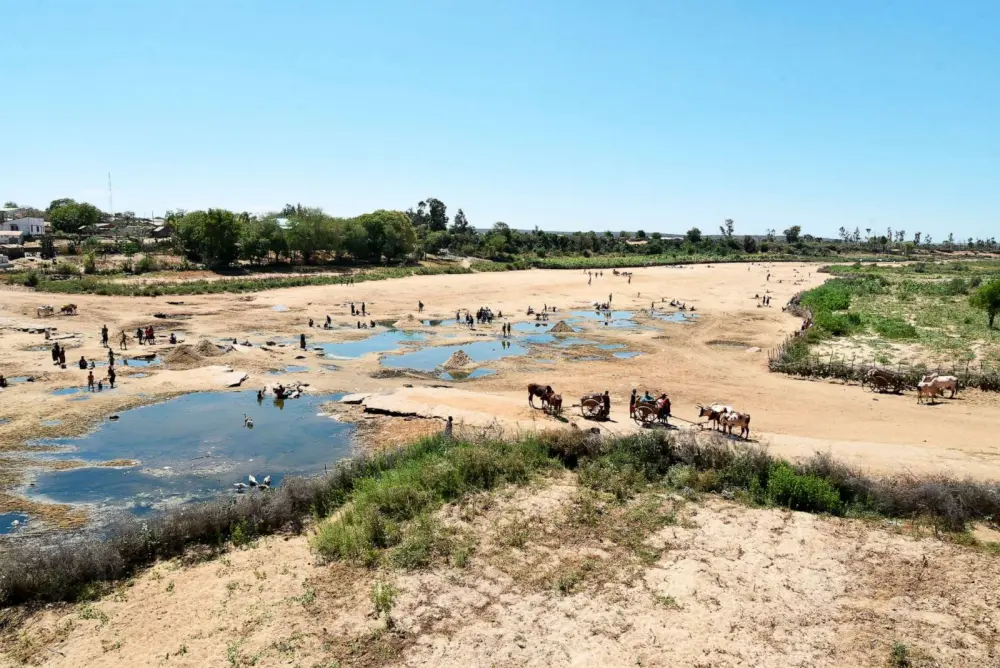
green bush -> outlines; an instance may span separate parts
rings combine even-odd
[[[858,330],[862,324],[862,320],[860,315],[856,313],[842,313],[838,314],[822,311],[814,315],[814,324],[826,331],[835,336],[846,336]]]
[[[24,286],[33,288],[38,286],[40,282],[40,277],[39,273],[35,270],[31,270],[24,275],[23,282]]]
[[[89,275],[96,273],[97,269],[96,262],[96,255],[92,252],[88,252],[85,256],[83,265],[84,273]]]
[[[909,340],[918,338],[918,332],[915,327],[897,318],[892,318],[876,317],[871,323],[872,329],[881,336],[890,340]]]
[[[842,510],[842,504],[839,493],[827,480],[810,474],[799,474],[786,462],[780,461],[773,464],[769,472],[766,491],[768,500],[772,503],[800,511],[839,514]]]
[[[146,254],[135,263],[134,270],[135,273],[147,273],[155,271],[159,268],[158,264],[153,256]]]

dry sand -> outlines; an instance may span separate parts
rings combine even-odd
[[[609,389],[613,400],[612,422],[600,425],[607,432],[636,429],[623,409],[632,388],[670,392],[677,424],[686,427],[697,420],[695,403],[722,401],[752,414],[753,437],[783,456],[798,457],[825,450],[875,472],[943,472],[1000,480],[1000,444],[994,436],[1000,412],[998,395],[969,391],[935,406],[917,405],[913,396],[871,395],[856,386],[796,379],[767,372],[767,351],[800,325],[797,319],[779,309],[795,292],[821,283],[827,277],[810,264],[725,265],[635,269],[631,283],[606,271],[590,285],[582,271],[538,271],[428,276],[358,284],[294,288],[247,295],[214,295],[162,298],[74,296],[80,315],[35,318],[35,307],[59,298],[12,287],[0,290],[0,372],[9,377],[31,374],[37,382],[12,385],[0,395],[0,452],[18,455],[29,438],[81,434],[112,412],[185,392],[221,389],[219,364],[250,375],[243,387],[265,386],[265,373],[294,363],[310,370],[299,375],[316,392],[371,392],[388,408],[423,403],[415,413],[444,417],[450,413],[474,426],[497,425],[510,430],[561,425],[555,419],[528,408],[525,386],[534,380],[549,383],[564,395],[568,417],[581,394]],[[644,355],[622,360],[592,346],[532,346],[530,354],[489,363],[498,375],[454,384],[462,389],[451,395],[428,386],[445,384],[421,374],[380,370],[377,354],[354,360],[336,360],[337,371],[317,352],[299,350],[298,335],[305,332],[308,344],[364,338],[373,332],[357,330],[348,304],[365,302],[374,319],[411,322],[418,300],[426,303],[423,319],[447,319],[459,309],[488,306],[507,315],[506,322],[535,322],[524,313],[528,307],[557,306],[556,320],[610,297],[615,309],[645,311],[637,317],[647,330],[614,329],[597,320],[585,321],[578,336],[600,343],[622,343]],[[72,363],[81,355],[101,361],[107,354],[99,342],[100,325],[107,323],[117,355],[168,354],[166,365],[141,369],[145,378],[132,378],[137,369],[119,369],[119,390],[76,403],[50,392],[59,387],[84,386],[86,374]],[[418,328],[433,333],[431,345],[452,344],[499,336],[500,320],[491,326]],[[18,331],[18,326],[55,326],[55,335],[68,337],[67,370],[52,366],[48,352],[26,350],[46,343],[42,335]],[[661,313],[673,313],[666,303],[673,298],[698,308],[694,324],[668,323],[648,315],[651,304]],[[118,351],[118,333],[148,325],[156,327],[157,345],[140,346],[130,339],[127,351]],[[16,464],[0,482],[0,511],[12,507],[10,493],[25,479]],[[758,308],[753,296],[770,291],[773,308]],[[335,329],[308,328],[308,318],[323,322],[329,313]],[[235,339],[255,344],[218,349],[216,343]],[[166,343],[172,331],[190,348]],[[61,419],[59,426],[44,426],[49,419]]]
[[[413,572],[317,564],[305,537],[275,536],[209,561],[185,565],[177,561],[159,564],[96,603],[52,607],[23,618],[16,614],[0,635],[0,666],[92,667],[313,666],[521,666],[802,667],[887,666],[893,643],[905,643],[918,666],[997,666],[1000,567],[997,558],[932,538],[919,538],[905,525],[884,527],[781,510],[755,510],[717,499],[695,501],[652,495],[640,501],[677,521],[647,534],[638,548],[608,539],[617,529],[599,516],[616,510],[581,494],[569,473],[541,485],[477,497],[443,509],[438,516],[472,547],[465,567],[443,563]],[[370,593],[374,583],[390,583],[400,591],[392,611],[393,629],[374,617]],[[599,513],[595,524],[580,524],[590,511]]]
[[[376,571],[318,564],[304,536],[274,536],[206,563],[161,563],[97,603],[46,608],[0,624],[0,665],[89,666],[584,666],[884,666],[894,641],[907,643],[922,665],[997,666],[998,561],[983,552],[913,535],[905,524],[876,525],[773,510],[753,510],[714,498],[693,502],[665,497],[659,511],[675,513],[679,521],[648,536],[643,544],[660,556],[645,562],[593,529],[573,531],[565,518],[582,505],[573,474],[564,474],[544,484],[476,499],[442,510],[441,518],[477,545],[465,569],[442,564],[420,572]],[[244,295],[155,298],[74,297],[81,315],[36,319],[33,308],[59,298],[15,289],[0,290],[0,374],[37,378],[0,392],[0,488],[0,509],[24,509],[68,526],[83,519],[71,508],[38,509],[15,493],[24,476],[24,442],[32,437],[80,434],[113,412],[190,391],[219,390],[224,367],[250,375],[244,386],[264,386],[266,372],[292,364],[306,365],[312,392],[363,392],[370,407],[433,418],[374,417],[359,406],[337,406],[374,442],[396,443],[435,430],[436,420],[449,414],[469,428],[506,432],[566,425],[528,406],[525,385],[533,381],[552,383],[571,405],[580,395],[609,388],[614,403],[607,433],[634,430],[625,406],[631,388],[669,391],[681,426],[696,419],[695,402],[725,401],[751,413],[754,438],[793,458],[824,450],[874,471],[960,474],[1000,480],[1000,445],[994,435],[1000,412],[998,396],[971,391],[936,406],[918,406],[912,396],[877,396],[843,384],[797,380],[766,371],[766,352],[800,324],[779,309],[793,293],[824,281],[814,265],[784,264],[635,269],[631,285],[607,271],[590,286],[583,272],[528,271],[464,276],[429,276],[348,286],[308,287]],[[373,316],[435,333],[432,343],[448,345],[498,336],[500,325],[430,329],[408,321],[420,299],[428,305],[423,318],[442,319],[485,305],[525,323],[527,306],[556,305],[559,317],[609,297],[615,309],[646,310],[674,298],[696,307],[700,317],[689,326],[638,316],[648,330],[618,330],[588,320],[579,336],[600,343],[623,343],[644,355],[626,360],[594,347],[533,346],[529,355],[490,363],[498,375],[458,384],[378,372],[378,355],[331,362],[296,345],[302,331],[309,343],[357,339],[373,333],[356,330],[348,303],[365,301]],[[45,323],[68,337],[68,360],[107,358],[97,336],[106,322],[115,349],[118,331],[153,324],[159,339],[153,348],[129,343],[127,354],[177,354],[176,364],[119,371],[119,390],[76,403],[50,393],[55,388],[83,385],[86,372],[52,366],[47,351],[28,351],[45,339],[15,328]],[[398,586],[394,631],[371,616],[370,587],[378,580]],[[525,544],[513,547],[499,537],[515,521],[530,528]],[[235,339],[253,342],[214,356],[214,342]],[[191,347],[182,354],[165,340],[172,330]],[[753,295],[771,291],[774,308],[757,308]],[[309,329],[308,318],[321,322],[330,314],[335,330]],[[592,426],[566,407],[568,421]]]

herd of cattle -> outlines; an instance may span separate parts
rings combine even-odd
[[[920,404],[924,398],[929,398],[933,404],[937,397],[943,394],[946,390],[950,392],[949,398],[954,398],[958,391],[958,377],[949,375],[945,376],[933,373],[932,374],[923,376],[917,387],[917,400]]]

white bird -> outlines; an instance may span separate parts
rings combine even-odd
[[[252,474],[247,476],[251,487],[255,487],[259,484],[255,477]]]
[[[268,475],[264,477],[262,485],[270,485],[271,481],[271,477],[272,476]]]
[[[253,418],[248,416],[245,412],[244,415],[244,426],[247,428],[252,429],[254,425],[253,422]]]

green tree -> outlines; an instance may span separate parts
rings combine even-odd
[[[60,203],[49,211],[49,218],[54,230],[66,234],[78,234],[84,229],[100,224],[102,217],[102,212],[90,203],[80,203],[70,200],[55,200],[52,204]]]
[[[969,301],[970,305],[974,308],[986,311],[988,316],[988,327],[993,330],[995,317],[1000,310],[1000,277],[982,285],[970,296]]]
[[[340,247],[332,220],[320,208],[298,207],[296,213],[289,217],[289,225],[286,235],[288,246],[291,251],[298,251],[302,256],[303,262],[308,264],[313,261],[315,253],[325,250],[336,252]]]
[[[799,240],[801,233],[801,226],[796,225],[790,227],[783,232],[787,242],[791,244],[796,242]]]
[[[463,234],[469,231],[470,227],[466,217],[462,209],[460,207],[454,218],[451,231],[455,234]]]
[[[384,256],[387,261],[401,260],[414,251],[416,244],[416,234],[409,217],[402,211],[379,210],[359,216],[351,222],[360,228],[360,232],[364,235],[365,247],[363,251],[357,238],[358,228],[353,229],[347,236],[357,252],[363,252],[365,259],[379,261]]]
[[[734,233],[734,221],[731,219],[726,219],[723,226],[720,226],[720,231],[723,236],[728,239],[732,237]]]
[[[702,234],[699,228],[693,227],[687,231],[685,236],[687,241],[693,245],[696,245],[700,243],[702,238]]]
[[[446,231],[448,224],[447,207],[443,202],[435,198],[428,198],[426,203],[429,210],[428,217],[428,225],[431,231]]]
[[[55,257],[55,252],[54,243],[51,235],[45,235],[41,237],[40,244],[40,254],[43,259],[51,259]]]
[[[3,206],[3,208],[11,209],[14,208],[18,208],[18,205],[13,201],[6,201]]]
[[[747,253],[756,253],[758,249],[757,243],[754,237],[750,235],[745,235],[743,239],[743,250]]]
[[[284,235],[283,231],[274,218],[269,217],[262,219],[251,218],[247,220],[241,220],[240,235],[240,258],[255,263],[266,261],[270,253],[275,252],[276,256],[281,251],[281,247],[277,248],[279,239],[282,247],[284,243]]]
[[[636,238],[639,239],[645,239],[646,237],[646,233],[642,230],[638,230],[636,233]]]
[[[236,216],[231,211],[220,209],[210,209],[206,211],[197,211],[186,214],[177,224],[176,242],[184,254],[190,259],[203,262],[211,268],[221,268],[231,265],[239,256],[240,229]]]
[[[51,202],[46,210],[47,215],[51,213],[56,209],[69,204],[76,204],[76,201],[70,198],[61,198],[50,201]]]

